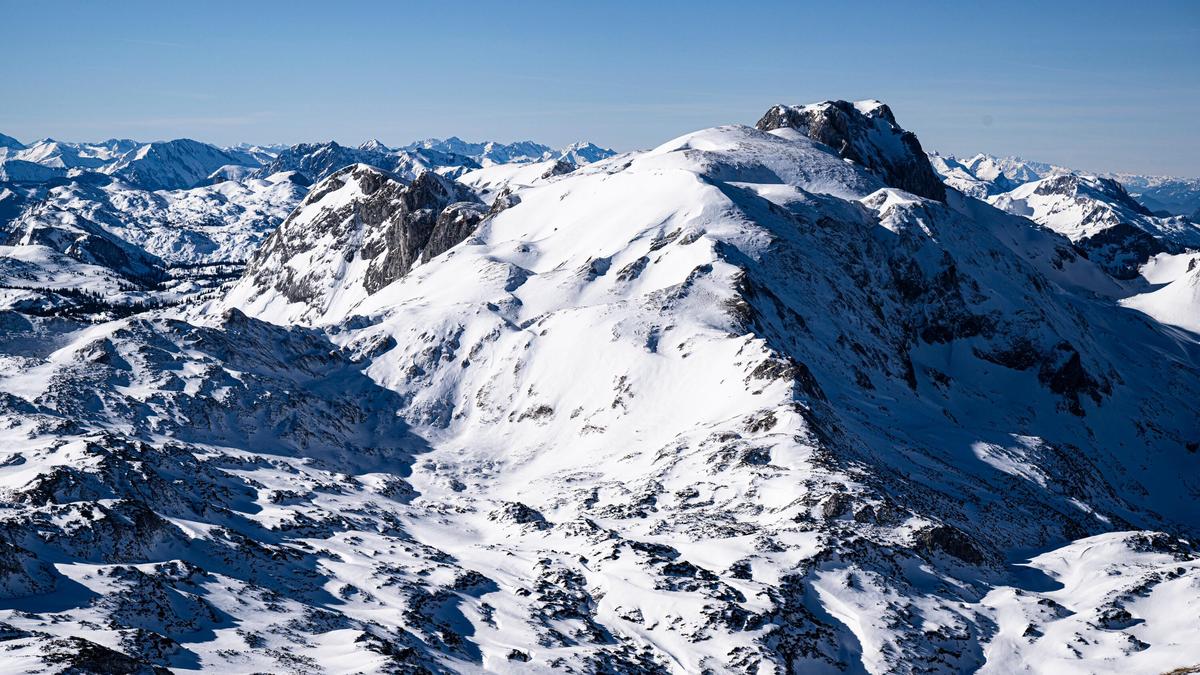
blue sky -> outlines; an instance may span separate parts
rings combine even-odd
[[[0,60],[0,131],[26,141],[48,136],[70,140],[128,137],[147,140],[185,136],[217,143],[325,140],[356,144],[372,136],[392,145],[431,136],[508,140],[529,138],[557,145],[584,138],[622,150],[653,146],[687,131],[723,123],[753,123],[772,104],[876,97],[890,104],[902,125],[917,133],[927,149],[956,153],[1015,154],[1085,169],[1200,175],[1200,2],[879,3],[789,2],[300,2],[39,2],[0,0],[4,56]]]

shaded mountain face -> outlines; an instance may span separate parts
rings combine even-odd
[[[915,135],[899,128],[889,107],[877,101],[863,101],[852,103],[844,101],[832,101],[804,106],[774,106],[760,120],[755,127],[764,131],[785,128],[793,129],[835,150],[841,157],[851,160],[880,176],[887,184],[924,197],[941,201],[945,199],[945,189],[940,179],[930,166],[928,160]]]
[[[61,168],[44,166],[36,163],[18,159],[2,159],[0,163],[0,182],[28,183],[33,182],[46,182],[66,175],[66,170]]]
[[[898,187],[914,148],[886,107],[829,102],[786,109],[823,112],[798,127],[724,126],[684,135],[653,149],[578,166],[556,161],[474,169],[459,183],[430,170],[411,178],[361,164],[332,171],[263,243],[236,284],[182,306],[99,323],[0,310],[0,613],[7,657],[30,671],[118,662],[124,668],[231,671],[520,672],[1165,672],[1191,660],[1193,625],[1177,618],[1200,600],[1200,499],[1200,347],[1194,335],[1115,304],[1123,288],[1060,233],[949,189],[935,200]],[[1154,258],[1168,276],[1186,275],[1187,260]]]
[[[11,150],[21,150],[25,148],[24,144],[12,137],[0,133],[0,148]]]

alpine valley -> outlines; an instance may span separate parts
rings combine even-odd
[[[567,146],[429,139],[394,148],[383,143],[214,146],[192,140],[25,143],[0,135],[0,672],[95,673],[836,673],[1188,673],[1200,666],[1200,179],[1088,173],[1021,159],[930,154],[881,101],[775,105],[755,123],[698,130],[648,150],[618,154],[587,142]]]

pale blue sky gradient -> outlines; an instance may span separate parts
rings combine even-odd
[[[1016,154],[1088,170],[1200,175],[1200,2],[874,3],[794,2],[278,2],[41,2],[0,0],[0,131],[26,141],[49,136],[73,141],[125,137],[147,140],[185,136],[220,144],[327,140],[355,144],[373,136],[395,146],[419,138],[456,134],[467,139],[536,140],[558,146],[584,138],[622,150],[652,146],[685,132],[722,123],[753,123],[772,104],[876,97],[890,104],[902,125],[918,134],[925,148],[950,153]]]

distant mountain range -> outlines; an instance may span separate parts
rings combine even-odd
[[[262,177],[282,171],[298,171],[314,182],[349,164],[364,163],[412,178],[426,169],[452,175],[470,169],[499,164],[560,159],[578,166],[612,156],[614,152],[584,141],[559,150],[529,141],[504,144],[495,142],[469,143],[457,138],[425,140],[399,149],[388,148],[379,141],[369,141],[356,148],[347,148],[332,141],[291,146],[266,146],[243,144],[225,149],[188,139],[145,143],[120,138],[97,143],[71,143],[47,139],[26,146],[11,137],[0,135],[0,182],[41,182],[86,170],[114,176],[133,187],[150,190],[184,189],[226,178],[251,176]]]

